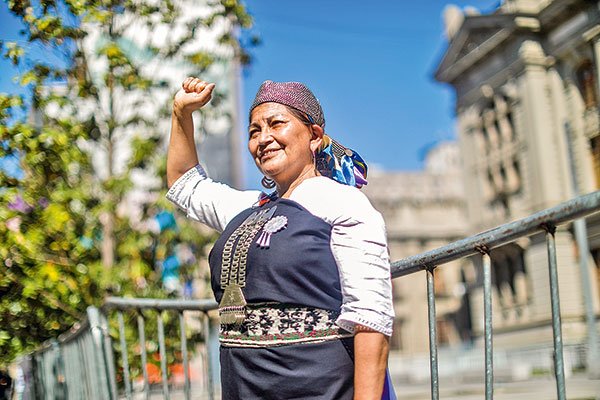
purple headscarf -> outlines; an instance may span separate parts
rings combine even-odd
[[[310,90],[303,84],[299,82],[274,82],[267,79],[260,87],[250,108],[250,112],[259,105],[268,102],[273,102],[292,107],[305,113],[314,124],[324,127],[325,121],[322,108],[318,100]]]

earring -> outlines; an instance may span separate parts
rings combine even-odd
[[[265,176],[261,181],[262,186],[266,188],[267,189],[271,189],[275,187],[276,185],[274,180]]]

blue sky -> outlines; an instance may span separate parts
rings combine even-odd
[[[447,45],[443,32],[442,11],[449,2],[439,0],[411,1],[372,0],[368,1],[339,1],[307,0],[301,1],[247,0],[246,4],[255,21],[255,30],[262,38],[263,44],[254,50],[255,61],[246,73],[244,84],[245,111],[261,82],[266,79],[278,81],[297,80],[305,82],[319,98],[325,111],[327,133],[356,150],[370,163],[379,165],[387,170],[416,170],[421,168],[420,154],[422,149],[434,141],[455,138],[453,103],[453,94],[450,88],[434,81],[433,72]],[[500,2],[496,0],[454,1],[460,7],[471,5],[486,13],[495,9]]]
[[[326,132],[347,146],[355,149],[372,165],[377,165],[387,170],[417,170],[421,168],[421,150],[436,141],[454,138],[453,92],[449,88],[432,80],[433,72],[447,44],[443,34],[442,11],[449,2],[441,0],[411,1],[393,0],[347,1],[307,0],[297,1],[245,0],[246,4],[256,23],[252,31],[261,36],[262,44],[251,50],[255,62],[244,72],[243,93],[243,126],[245,127],[246,111],[262,81],[269,79],[277,81],[297,80],[306,83],[321,101],[326,117]],[[0,7],[0,40],[15,39],[19,36],[16,21],[8,14],[5,2]],[[485,13],[490,12],[498,6],[499,0],[455,1],[459,7],[473,6]],[[13,90],[8,62],[1,60],[0,91]],[[258,176],[249,157],[245,155],[246,174],[248,186],[257,187]]]

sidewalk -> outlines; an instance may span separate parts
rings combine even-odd
[[[545,400],[553,400],[557,399],[555,380],[548,378],[541,378],[527,381],[506,383],[498,383],[494,385],[494,400],[522,400],[526,399]],[[439,389],[440,398],[446,400],[480,400],[485,398],[485,383],[477,384],[459,384],[441,381]],[[600,380],[591,380],[583,376],[575,376],[566,380],[566,394],[568,400],[600,400]],[[429,384],[419,384],[393,383],[399,400],[431,400],[430,388]]]

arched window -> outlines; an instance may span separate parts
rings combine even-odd
[[[593,167],[596,180],[596,188],[600,188],[600,136],[596,136],[590,140],[590,147],[592,158]]]
[[[581,64],[576,73],[579,88],[586,108],[596,107],[598,103],[597,89],[596,74],[594,66],[590,60],[586,60]]]

